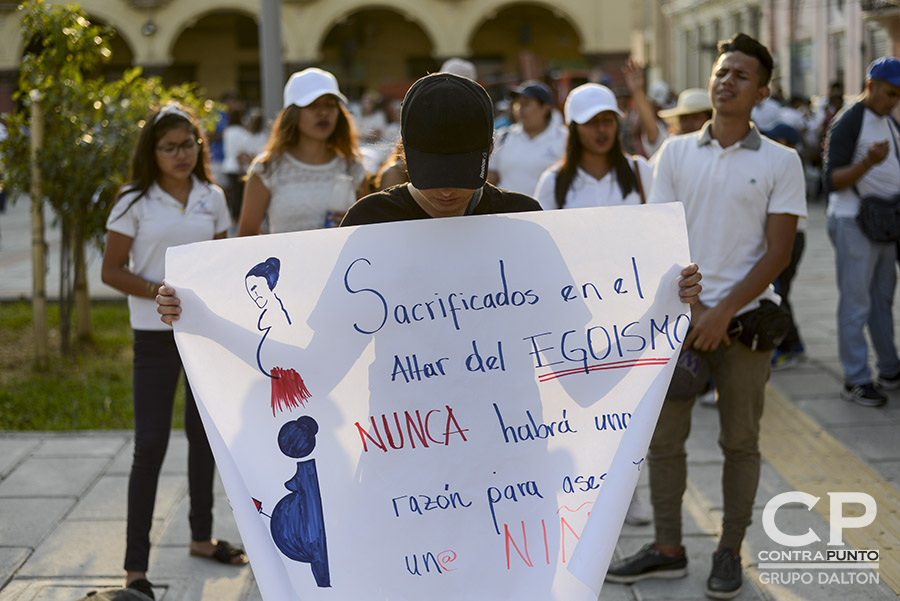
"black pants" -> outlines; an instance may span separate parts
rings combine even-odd
[[[789,299],[792,283],[805,247],[805,232],[796,231],[789,265],[779,275],[774,282],[775,291],[782,297],[782,306],[790,312],[792,319],[790,331],[778,348],[779,351],[789,352],[793,351],[802,344],[796,322],[793,318],[793,311]]]
[[[237,174],[229,173],[226,178],[226,199],[233,221],[237,224],[240,216],[245,185],[243,179],[243,174]]]
[[[150,532],[160,471],[170,436],[174,399],[177,383],[182,371],[182,363],[171,331],[156,331],[134,330],[133,396],[135,429],[135,447],[128,492],[127,543],[124,568],[129,571],[147,571],[150,543]],[[186,381],[184,425],[189,445],[188,468],[190,503],[189,517],[192,541],[205,541],[211,538],[212,520],[214,461],[189,384]]]

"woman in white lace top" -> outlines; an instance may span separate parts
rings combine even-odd
[[[268,214],[269,232],[274,233],[313,229],[337,225],[344,213],[356,200],[369,192],[368,178],[360,159],[356,131],[351,116],[345,107],[346,100],[332,74],[316,68],[309,68],[292,75],[284,89],[284,107],[276,119],[265,148],[250,166],[238,228],[239,236],[260,234],[265,215]]]

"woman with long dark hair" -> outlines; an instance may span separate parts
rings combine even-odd
[[[266,146],[249,168],[238,229],[238,236],[261,234],[264,219],[268,215],[269,231],[273,233],[313,229],[338,225],[344,213],[356,200],[369,192],[366,170],[361,162],[356,129],[350,114],[344,105],[348,101],[339,90],[337,81],[331,73],[314,67],[292,74],[284,89],[284,107],[275,120]]]
[[[542,174],[538,183],[535,196],[545,210],[556,209],[643,204],[649,194],[652,178],[652,169],[643,157],[626,155],[622,148],[620,136],[620,119],[622,115],[613,92],[603,85],[588,83],[577,87],[570,92],[565,104],[565,117],[569,130],[565,156],[559,163]],[[640,500],[635,490],[625,519],[628,524],[639,525],[650,523],[650,512]]]
[[[545,171],[539,180],[535,195],[544,209],[591,207],[643,203],[648,195],[652,179],[652,169],[643,157],[625,155],[620,140],[620,120],[622,116],[613,93],[608,87],[588,82],[573,89],[565,102],[565,116],[569,131],[565,156],[558,164]]]
[[[103,282],[128,295],[130,319],[134,334],[133,394],[135,429],[134,455],[129,482],[125,565],[127,585],[153,597],[152,587],[146,578],[150,546],[150,532],[160,470],[169,440],[175,393],[182,366],[171,329],[159,323],[154,298],[164,276],[166,249],[172,246],[225,237],[231,222],[223,191],[211,183],[207,143],[191,111],[174,103],[150,114],[142,130],[132,162],[130,181],[122,189],[107,221],[107,238],[102,267]],[[186,381],[184,426],[189,445],[188,472],[190,499],[191,555],[214,558],[224,563],[240,565],[248,561],[243,551],[211,538],[214,462],[190,387]]]

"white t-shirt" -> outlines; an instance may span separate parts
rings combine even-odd
[[[665,122],[661,120],[657,120],[657,138],[652,144],[642,130],[641,135],[641,144],[648,158],[652,158],[656,153],[668,137],[668,128]]]
[[[900,161],[897,154],[897,138],[900,134],[890,122],[890,117],[880,116],[865,107],[860,131],[851,164],[862,161],[871,145],[888,139],[890,146],[886,159],[871,167],[854,185],[862,197],[874,195],[889,199],[895,196],[900,188]],[[855,217],[859,212],[860,198],[852,186],[829,193],[827,215],[838,217]]]
[[[107,230],[127,236],[132,239],[129,260],[129,271],[152,282],[162,282],[165,276],[165,252],[170,247],[212,239],[227,230],[232,223],[223,192],[217,185],[204,183],[192,176],[192,187],[185,207],[154,182],[143,196],[135,202],[138,192],[125,192],[116,202],[107,221]],[[128,295],[131,327],[137,330],[166,330],[171,329],[159,320],[155,300]]]
[[[362,115],[356,119],[357,129],[361,138],[365,140],[370,137],[374,137],[377,141],[383,138],[385,128],[387,127],[388,123],[385,113],[380,110],[376,110],[367,115]]]
[[[490,170],[497,173],[499,177],[497,187],[531,196],[536,193],[536,188],[540,174],[564,156],[569,131],[563,127],[550,125],[532,139],[520,124],[515,124],[498,132],[494,150],[490,160]]]
[[[640,192],[635,189],[624,199],[614,169],[610,171],[598,180],[579,167],[571,186],[567,193],[563,209],[606,206],[619,206],[625,204],[641,204]],[[535,195],[544,210],[549,210],[558,208],[555,196],[555,188],[559,167],[555,166],[547,170],[541,175]],[[636,157],[645,198],[649,198],[649,194],[652,187],[652,169],[644,157]],[[634,158],[629,158],[629,167],[634,168]]]
[[[265,131],[252,133],[242,126],[235,125],[226,127],[223,133],[224,160],[222,165],[223,173],[242,175],[247,171],[240,163],[238,158],[242,153],[255,158],[262,150],[268,137]]]
[[[242,171],[237,158],[239,154],[238,147],[244,144],[244,140],[251,134],[241,125],[229,125],[224,130],[222,136],[224,157],[222,165],[222,172],[230,174],[238,174]]]
[[[751,113],[751,119],[760,131],[767,131],[771,129],[780,122],[781,104],[771,97],[767,97],[761,102],[754,106]]]
[[[799,156],[795,151],[760,135],[755,127],[739,142],[723,149],[711,136],[708,122],[700,131],[670,138],[660,150],[654,169],[654,183],[648,202],[682,202],[685,209],[691,257],[703,274],[701,302],[710,307],[717,305],[742,281],[766,252],[766,231],[768,214],[789,214],[806,217],[806,207],[804,174]],[[780,300],[771,286],[736,314],[757,308],[759,299]]]
[[[327,213],[344,213],[356,200],[356,191],[366,175],[365,167],[360,163],[337,156],[326,164],[312,165],[301,162],[287,152],[280,157],[263,165],[257,156],[248,171],[258,176],[270,193],[268,212],[270,231],[276,233],[325,228]]]

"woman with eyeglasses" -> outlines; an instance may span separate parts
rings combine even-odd
[[[284,89],[284,107],[277,116],[265,147],[249,168],[238,226],[238,236],[261,234],[266,216],[270,233],[288,232],[337,226],[344,214],[355,201],[370,192],[366,170],[361,161],[357,135],[352,116],[345,106],[347,99],[340,91],[334,74],[320,69],[308,68],[291,75]]]
[[[150,545],[150,531],[160,470],[168,444],[176,386],[183,369],[171,329],[157,320],[155,297],[164,275],[165,251],[172,246],[225,237],[231,222],[223,190],[211,183],[208,152],[201,129],[188,109],[171,103],[148,118],[142,130],[131,165],[131,180],[122,188],[107,220],[107,237],[102,266],[102,282],[128,295],[130,319],[134,334],[133,395],[135,430],[134,454],[129,482],[125,563],[126,585],[153,596],[152,588],[146,578]],[[211,539],[214,461],[190,387],[186,381],[184,424],[189,446],[188,471],[190,499],[191,555],[212,558],[224,563],[239,565],[248,562],[245,553],[223,541]]]

